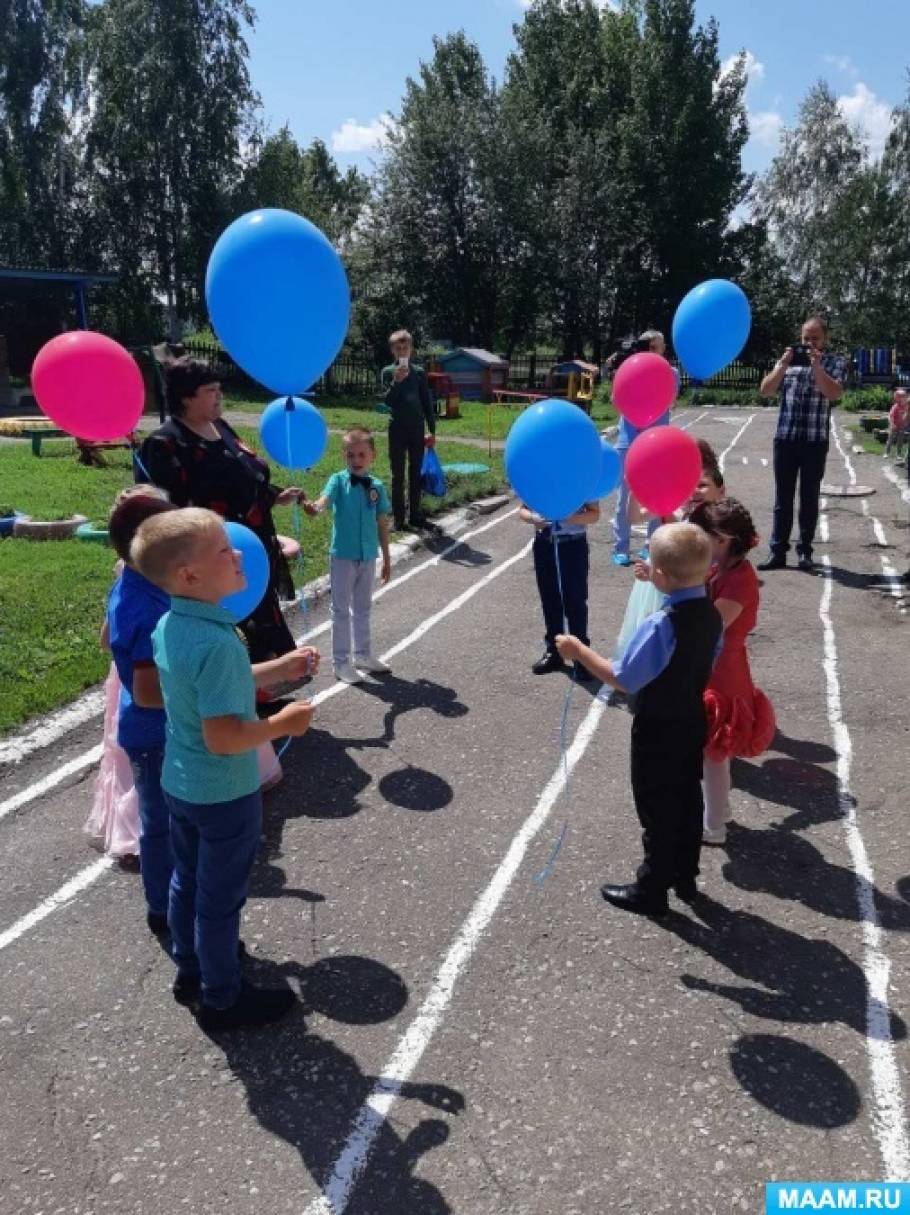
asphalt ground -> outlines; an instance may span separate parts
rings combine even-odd
[[[830,563],[819,578],[789,571],[766,574],[759,625],[750,643],[754,678],[774,702],[781,731],[766,756],[734,763],[734,822],[726,849],[704,849],[700,901],[657,923],[610,909],[598,894],[601,881],[630,879],[641,848],[627,781],[630,715],[574,688],[561,756],[560,729],[568,680],[529,674],[543,633],[525,527],[508,508],[474,526],[486,529],[384,595],[373,610],[376,650],[392,654],[393,676],[357,688],[331,689],[330,662],[309,691],[319,701],[314,728],[284,755],[285,781],[266,797],[264,839],[242,928],[255,982],[290,985],[301,996],[298,1011],[273,1030],[208,1038],[169,994],[174,967],[145,928],[139,878],[97,860],[81,830],[91,803],[92,770],[77,763],[99,740],[100,722],[89,721],[3,770],[1,801],[22,797],[0,820],[0,1212],[286,1212],[371,1215],[762,1212],[766,1180],[907,1178],[910,879],[906,796],[910,660],[906,622],[882,584],[882,559],[901,573],[907,568],[907,508],[873,456],[849,456],[855,477],[878,491],[867,499],[827,498],[818,553]],[[724,452],[728,486],[770,531],[772,412],[712,411],[678,419]],[[594,644],[611,651],[633,581],[610,564],[609,510],[591,533],[591,631]],[[851,474],[833,445],[826,480],[846,484]],[[40,793],[43,781],[75,760],[78,776]],[[324,605],[296,630],[321,625]],[[428,559],[418,551],[395,577]]]

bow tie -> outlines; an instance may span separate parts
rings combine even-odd
[[[350,475],[350,483],[355,486],[360,485],[368,492],[372,489],[372,480],[370,476],[365,476],[352,473]]]

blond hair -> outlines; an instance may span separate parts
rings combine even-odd
[[[710,538],[704,530],[689,522],[674,522],[660,527],[653,533],[650,543],[650,558],[652,566],[661,570],[678,588],[705,582],[712,558],[712,546]]]
[[[373,434],[367,427],[355,426],[347,430],[342,437],[342,444],[345,449],[350,446],[361,442],[366,443],[375,455],[376,449],[375,439]]]
[[[152,516],[140,525],[130,546],[130,562],[147,580],[167,590],[177,569],[192,562],[204,537],[223,528],[223,519],[216,513],[205,508],[187,507]]]
[[[390,334],[388,341],[390,345],[393,343],[401,341],[407,341],[413,345],[413,341],[411,333],[405,329],[399,329]]]

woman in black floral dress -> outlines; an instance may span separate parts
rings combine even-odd
[[[290,651],[296,645],[279,608],[279,586],[293,589],[271,515],[273,505],[298,501],[304,492],[296,488],[279,489],[271,484],[268,464],[247,447],[221,415],[221,386],[212,369],[200,361],[184,358],[167,369],[168,420],[142,443],[137,480],[148,480],[166,491],[174,505],[207,507],[228,520],[245,524],[262,540],[270,559],[270,579],[266,593],[254,613],[239,624],[248,642],[251,662],[260,662]]]

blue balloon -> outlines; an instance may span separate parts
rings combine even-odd
[[[219,237],[209,259],[206,276],[206,297],[212,326],[228,353],[248,374],[277,393],[288,395],[306,391],[332,362],[345,339],[349,321],[350,295],[346,274],[338,254],[321,231],[303,217],[281,209],[263,209],[246,214],[232,223]]]
[[[548,399],[526,408],[510,429],[505,445],[505,469],[510,482],[521,499],[537,513],[549,520],[563,519],[577,511],[584,502],[594,500],[603,469],[603,455],[599,435],[593,422],[578,406],[561,399]]]
[[[263,445],[273,460],[289,468],[307,469],[316,464],[322,456],[328,443],[328,428],[323,416],[310,402],[296,397],[274,400],[262,413],[260,423],[260,433]]]
[[[248,617],[258,606],[267,591],[270,575],[270,563],[265,547],[257,535],[249,528],[237,522],[226,522],[225,528],[233,548],[240,551],[247,584],[245,588],[223,598],[220,605],[229,612],[238,623]]]
[[[600,478],[592,500],[599,500],[608,496],[618,486],[622,473],[622,465],[620,456],[614,447],[608,443],[606,439],[601,438],[602,465]]]
[[[675,313],[672,329],[673,346],[677,356],[691,377],[697,380],[705,380],[718,373],[741,352],[748,338],[751,326],[751,309],[746,295],[738,285],[727,280],[713,279],[698,285],[685,296]]]

